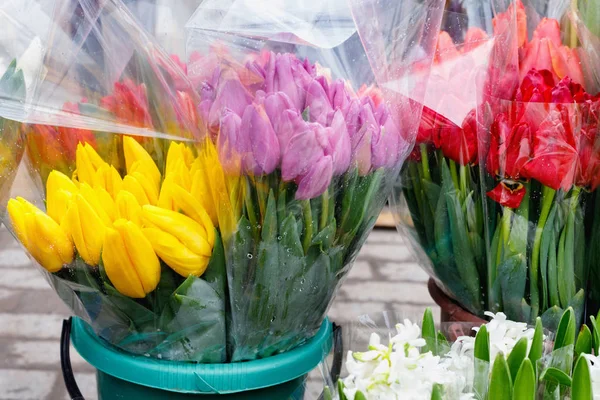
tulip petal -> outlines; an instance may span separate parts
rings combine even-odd
[[[80,194],[84,197],[87,202],[93,209],[98,216],[102,221],[105,226],[111,226],[113,219],[111,219],[104,207],[104,205],[100,198],[97,195],[96,191],[87,184],[82,182],[80,189]]]
[[[123,149],[128,173],[133,172],[132,168],[135,163],[139,161],[138,168],[143,166],[145,173],[149,174],[149,178],[158,185],[161,179],[161,173],[150,155],[139,142],[132,137],[128,136],[123,136]]]
[[[211,248],[214,246],[215,238],[215,228],[210,217],[199,201],[188,192],[178,185],[173,185],[173,197],[178,208],[186,215],[191,218],[203,227],[205,231],[206,238]]]
[[[191,195],[196,199],[197,199],[208,214],[214,226],[218,226],[218,222],[216,208],[215,206],[209,181],[204,171],[199,170],[195,172],[192,182]]]
[[[102,257],[104,269],[112,285],[123,295],[133,298],[144,298],[146,294],[139,278],[137,272],[128,255],[124,240],[120,233],[114,229],[108,229],[105,236]]]
[[[143,220],[153,226],[173,236],[191,251],[201,256],[210,257],[212,254],[212,248],[205,237],[206,233],[205,228],[189,217],[176,212],[149,205],[144,205],[142,209]]]
[[[175,236],[156,228],[144,228],[143,232],[146,237],[152,244],[153,249],[159,257],[177,273],[186,278],[191,275],[200,277],[205,272],[209,262],[209,257],[199,255],[191,251],[180,242]]]
[[[139,226],[143,225],[142,224],[141,215],[142,209],[135,196],[131,193],[127,191],[122,191],[118,193],[116,200],[117,215],[118,217],[132,222]]]
[[[76,248],[82,259],[88,264],[94,266],[98,264],[104,239],[105,225],[92,207],[81,194],[77,194],[74,199],[73,203],[67,213],[67,226]]]
[[[150,204],[150,201],[143,186],[141,184],[135,177],[131,175],[127,175],[123,180],[123,190],[129,192],[134,195],[138,203],[143,206],[143,205]]]
[[[138,226],[129,221],[120,220],[115,222],[114,227],[120,234],[123,239],[128,256],[131,261],[133,266],[142,285],[145,293],[149,293],[155,290],[160,280],[161,269],[159,259],[154,251],[151,243],[146,237]]]
[[[114,166],[112,166],[105,164],[98,169],[94,177],[93,184],[94,187],[100,187],[104,189],[115,199],[117,195],[122,188],[122,183],[123,181],[120,175]]]

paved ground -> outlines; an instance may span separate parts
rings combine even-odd
[[[37,270],[33,266],[6,229],[2,227],[0,231],[0,400],[26,399],[43,400],[57,400],[68,399],[60,373],[59,356],[59,339],[62,320],[69,315],[68,309],[54,293]],[[372,233],[348,278],[343,285],[330,311],[330,317],[337,322],[356,320],[359,315],[387,310],[393,310],[416,316],[420,314],[425,306],[433,306],[426,288],[427,276],[415,263],[396,231],[380,230]],[[95,399],[95,371],[72,350],[72,360],[78,382],[87,400]],[[434,307],[434,312],[439,316],[439,310]]]

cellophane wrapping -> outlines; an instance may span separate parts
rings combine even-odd
[[[404,199],[411,214],[418,240],[427,256],[425,263],[441,288],[470,312],[481,316],[484,310],[503,311],[513,320],[532,322],[540,315],[548,329],[555,328],[561,313],[568,307],[573,307],[581,324],[585,309],[588,272],[597,259],[593,244],[597,166],[596,136],[598,119],[598,100],[593,70],[587,70],[594,54],[580,37],[572,7],[566,3],[514,1],[491,21],[497,33],[503,32],[500,38],[494,36],[492,51],[482,55],[474,55],[486,46],[480,44],[468,52],[483,67],[463,70],[479,76],[468,102],[453,95],[468,96],[462,88],[450,89],[448,97],[454,100],[444,112],[424,112],[417,142],[424,141],[413,153],[414,162],[405,165],[406,177],[417,177],[411,190],[404,189]],[[440,32],[440,48],[448,45],[452,29]],[[483,35],[471,29],[471,37],[478,43]],[[450,46],[450,51],[464,55],[465,51]],[[464,10],[468,16],[477,15],[465,5]],[[442,201],[434,202],[438,192],[444,194]],[[469,111],[461,126],[459,117]],[[469,79],[456,78],[461,85]],[[484,4],[475,9],[486,9]]]
[[[397,48],[381,47],[394,31],[408,29],[408,22],[435,12],[419,3],[413,11],[389,2],[387,10],[375,2],[357,2],[349,7],[346,1],[310,2],[237,0],[232,2],[205,1],[188,23],[188,76],[201,93],[199,111],[209,136],[215,136],[220,159],[226,175],[236,177],[235,186],[229,189],[234,215],[218,216],[223,234],[231,309],[229,335],[233,361],[256,359],[291,349],[314,334],[319,327],[336,292],[376,220],[400,165],[410,150],[420,106],[409,95],[418,96],[425,84],[430,60],[427,40],[395,41]],[[410,83],[406,76],[416,72],[419,65],[421,74]],[[368,13],[375,26],[367,26],[363,13]],[[364,23],[355,24],[352,13]],[[428,23],[421,21],[416,24],[423,29]],[[407,119],[401,112],[412,110]]]
[[[240,0],[225,2],[205,1],[198,7],[182,11],[190,17],[184,25],[151,24],[148,14],[164,24],[161,7],[142,2],[130,10],[119,0],[34,1],[46,16],[44,70],[27,116],[12,115],[24,128],[26,155],[24,161],[33,195],[14,185],[8,207],[7,225],[39,266],[59,296],[105,340],[123,350],[161,359],[215,363],[244,361],[270,356],[299,346],[316,333],[339,286],[376,219],[414,139],[434,43],[427,33],[442,13],[427,2],[408,8],[368,1],[349,5],[344,1],[326,1],[321,4]],[[410,26],[422,30],[388,48],[386,38]],[[377,26],[355,24],[356,12],[368,13]],[[185,38],[184,46],[169,35]]]

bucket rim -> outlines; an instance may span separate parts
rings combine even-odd
[[[326,317],[317,334],[302,345],[287,352],[261,359],[243,362],[207,364],[164,360],[128,353],[111,345],[96,335],[90,325],[81,319],[74,316],[72,323],[71,341],[81,357],[97,369],[104,373],[131,383],[156,389],[180,393],[213,394],[226,394],[263,389],[288,382],[308,373],[327,357],[332,347],[332,324]]]

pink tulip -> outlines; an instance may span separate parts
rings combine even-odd
[[[263,108],[252,104],[247,106],[242,116],[238,146],[238,150],[242,155],[242,164],[245,171],[257,175],[268,174],[272,173],[279,164],[280,160],[280,148],[278,140],[274,130]]]
[[[284,54],[277,54],[271,53],[269,60],[265,67],[265,90],[267,93],[280,91],[285,93],[290,99],[295,108],[302,111],[306,99],[306,89],[314,77],[307,71],[306,66],[293,55],[288,53]]]
[[[241,83],[238,79],[233,78],[222,81],[219,85],[214,101],[211,106],[208,118],[208,125],[210,130],[213,131],[218,128],[221,116],[226,108],[241,117],[246,108],[252,101],[252,97],[245,87]]]
[[[242,120],[237,114],[228,110],[225,110],[221,119],[221,123],[217,143],[219,158],[225,172],[229,174],[236,175],[240,174],[240,165],[241,155],[239,151],[240,147],[240,128]]]
[[[333,164],[331,156],[325,156],[319,160],[316,164],[312,165],[308,172],[298,179],[298,188],[296,192],[296,199],[303,200],[314,198],[322,194],[330,184],[333,176]]]
[[[330,103],[334,110],[341,110],[344,115],[347,113],[349,108],[351,99],[349,94],[346,88],[344,80],[339,79],[330,85],[329,92],[329,97]]]
[[[383,168],[394,168],[398,161],[404,142],[400,136],[400,133],[389,112],[389,110],[385,104],[381,104],[375,112],[375,117],[379,125],[380,129],[375,130],[371,145],[372,157],[372,165],[373,169]]]
[[[328,145],[326,149],[325,154],[332,157],[333,167],[333,175],[339,175],[345,173],[348,169],[350,165],[352,153],[352,147],[346,124],[342,111],[340,110],[335,112],[331,125],[327,130],[328,134]]]
[[[325,125],[327,124],[328,116],[334,111],[329,100],[327,83],[323,80],[314,79],[308,87],[306,97],[306,103],[304,109],[308,108],[311,122],[316,122]]]
[[[307,173],[312,166],[325,156],[324,147],[319,139],[326,138],[325,133],[319,131],[326,129],[317,124],[306,124],[306,129],[295,134],[290,140],[283,154],[281,167],[282,177],[284,181],[291,181]]]

